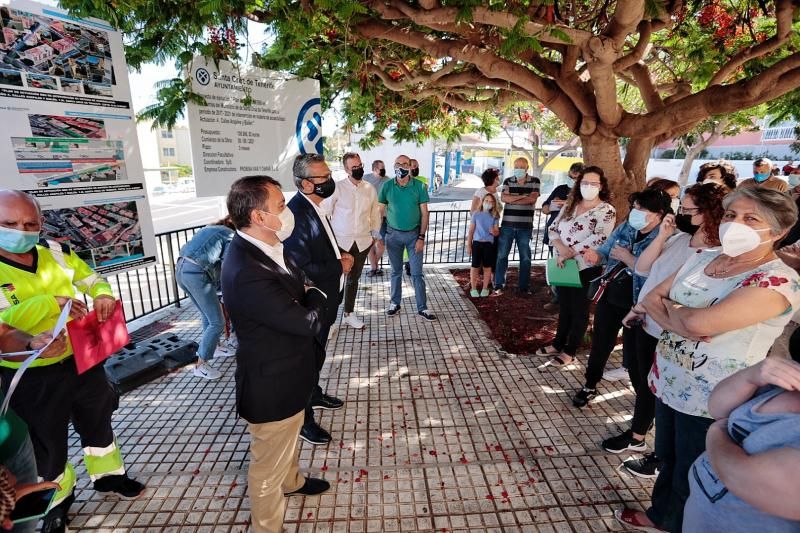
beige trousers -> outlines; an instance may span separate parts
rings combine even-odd
[[[250,464],[248,474],[248,487],[251,505],[252,523],[253,531],[257,533],[281,533],[285,508],[285,493],[292,492],[302,487],[306,480],[299,473],[299,451],[298,436],[304,420],[304,410],[291,417],[280,421],[258,424],[248,424],[251,437],[250,454]]]

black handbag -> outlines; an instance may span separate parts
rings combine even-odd
[[[587,292],[587,296],[592,302],[596,304],[604,294],[609,284],[613,281],[623,272],[624,272],[626,267],[624,263],[620,262],[607,273],[596,278],[590,281]]]

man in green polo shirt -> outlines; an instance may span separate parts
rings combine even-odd
[[[405,155],[400,155],[394,160],[395,178],[385,183],[380,191],[378,200],[384,210],[387,221],[387,229],[385,243],[392,269],[391,284],[391,303],[386,312],[390,317],[399,313],[402,294],[403,252],[407,251],[410,265],[412,282],[414,287],[418,316],[428,321],[436,321],[436,316],[427,309],[426,287],[422,269],[425,238],[429,220],[428,204],[429,200],[427,189],[423,183],[412,178],[410,159]]]

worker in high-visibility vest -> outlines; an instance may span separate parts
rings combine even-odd
[[[41,528],[46,533],[65,531],[68,508],[72,501],[76,477],[74,469],[68,461],[68,425],[70,420],[81,439],[85,467],[97,492],[115,492],[119,497],[130,499],[138,496],[144,491],[144,485],[128,477],[111,425],[112,412],[118,407],[118,397],[107,380],[103,365],[98,365],[78,376],[70,344],[60,356],[35,360],[25,373],[11,398],[11,407],[27,423],[34,446],[39,477],[61,485]],[[64,306],[72,300],[71,319],[80,318],[89,311],[83,301],[74,298],[76,288],[93,299],[93,306],[100,321],[108,319],[116,306],[110,285],[63,243],[39,240],[42,221],[41,212],[36,200],[20,191],[0,190],[0,321],[32,335],[52,330]],[[5,392],[20,363],[0,359],[0,374]]]

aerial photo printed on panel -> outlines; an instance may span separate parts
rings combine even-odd
[[[84,95],[111,97],[114,80],[113,62],[107,33],[67,21],[29,13],[3,6],[0,11],[0,85],[52,90]]]

